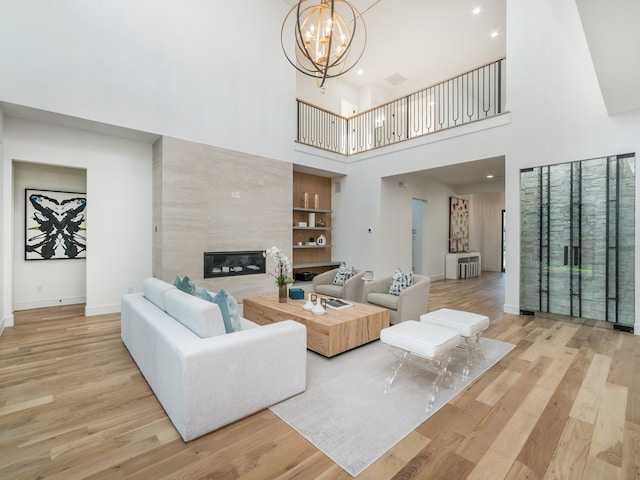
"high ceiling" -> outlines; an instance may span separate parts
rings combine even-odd
[[[367,44],[363,55],[356,67],[339,78],[357,87],[373,86],[397,92],[396,98],[505,56],[506,46],[506,0],[351,0],[352,4],[360,11],[367,29]],[[289,7],[296,4],[296,0],[283,0]],[[476,7],[480,11],[474,14]],[[494,31],[497,35],[492,37]]]
[[[361,13],[367,28],[367,42],[365,51],[357,66],[339,78],[359,88],[370,87],[389,92],[389,98],[397,98],[503,57],[506,53],[506,0],[349,0]],[[429,170],[416,173],[463,191],[476,188],[480,191],[486,190],[487,183],[491,182],[496,190],[504,190],[504,157],[499,157]],[[293,7],[297,0],[281,0]],[[487,174],[494,174],[494,180],[487,180]]]

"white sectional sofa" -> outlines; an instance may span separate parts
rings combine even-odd
[[[306,387],[306,327],[292,320],[261,326],[241,317],[241,331],[226,334],[219,306],[181,291],[172,285],[155,278],[148,278],[143,281],[143,293],[122,296],[121,331],[122,340],[150,386],[184,441],[189,441],[304,391]]]

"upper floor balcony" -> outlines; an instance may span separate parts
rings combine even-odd
[[[297,142],[347,156],[361,153],[496,116],[502,113],[505,102],[505,59],[503,58],[385,104],[347,118],[298,100],[298,123]]]

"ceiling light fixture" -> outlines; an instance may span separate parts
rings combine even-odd
[[[479,14],[481,10],[480,7],[475,7],[473,10],[473,14],[476,15],[478,15]]]
[[[316,78],[319,87],[323,86],[327,78],[332,78],[344,74],[354,67],[363,54],[366,43],[366,28],[358,10],[346,0],[302,0],[290,10],[282,24],[281,41],[283,51],[288,61],[301,73]],[[287,53],[287,46],[292,36],[295,40],[295,54]]]

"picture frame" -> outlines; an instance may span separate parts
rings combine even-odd
[[[86,193],[36,189],[25,189],[25,260],[86,259],[86,207],[87,202]]]
[[[468,200],[454,197],[450,197],[450,221],[449,244],[449,253],[467,252],[469,249],[469,204]]]

